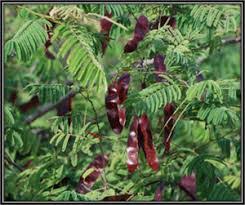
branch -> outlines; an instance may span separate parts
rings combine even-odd
[[[223,46],[224,45],[237,43],[240,43],[241,41],[241,37],[239,36],[237,37],[232,37],[221,40]]]
[[[68,94],[63,97],[57,102],[53,104],[48,104],[37,108],[37,112],[36,112],[33,114],[27,117],[24,121],[26,124],[30,124],[31,123],[38,118],[42,116],[48,112],[54,109],[64,102],[65,101],[71,97],[73,97],[79,92],[72,90],[74,91],[70,91]]]

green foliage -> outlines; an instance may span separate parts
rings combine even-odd
[[[136,93],[129,95],[127,100],[126,105],[130,107],[133,107],[139,115],[145,112],[148,113],[153,113],[157,112],[160,107],[162,107],[168,103],[172,102],[176,102],[181,99],[181,91],[179,87],[175,84],[166,86],[165,84],[161,83],[156,83],[137,93]]]
[[[236,19],[235,18],[237,14],[237,12],[236,7],[219,6],[215,5],[216,6],[206,5],[195,5],[191,11],[190,15],[193,17],[195,25],[198,26],[205,25],[209,27],[218,27],[225,28],[226,32],[228,32],[230,28],[233,31],[235,31],[237,27]]]
[[[204,106],[198,111],[197,118],[198,116],[201,120],[205,120],[208,124],[218,125],[220,124],[227,125],[236,125],[239,121],[239,119],[235,112],[225,107],[218,107],[214,105],[210,105],[208,106]]]
[[[4,200],[9,201],[101,201],[108,197],[128,196],[128,201],[152,201],[159,182],[163,181],[165,185],[163,201],[187,201],[191,199],[177,186],[182,176],[192,174],[196,176],[197,201],[239,201],[241,197],[241,144],[240,121],[241,115],[240,64],[240,45],[236,42],[226,43],[227,39],[237,39],[240,35],[240,6],[224,4],[200,4],[196,5],[186,4],[107,4],[45,5],[5,5],[4,70]],[[143,150],[139,151],[139,168],[131,175],[127,168],[127,143],[132,115],[140,115],[145,112],[150,120],[154,146],[160,163],[159,171],[154,172],[147,164]],[[126,101],[120,106],[126,108],[126,124],[119,136],[114,133],[109,124],[105,107],[105,92],[110,84],[125,72],[130,73],[130,83]],[[126,43],[133,38],[136,20],[141,15],[145,15],[151,23],[161,15],[176,17],[176,28],[165,25],[158,29],[150,30],[132,53],[124,53],[123,49]],[[102,153],[108,155],[108,163],[101,175],[95,182],[87,194],[76,193],[76,187],[81,177],[86,178],[95,168],[86,169],[97,155]],[[173,118],[175,122],[172,128],[171,148],[169,153],[164,154],[164,126],[166,126],[163,109],[167,103],[173,103],[176,107]],[[42,113],[47,107],[60,101],[70,91],[78,91],[71,101],[71,111],[63,116],[58,116],[55,108],[47,113]],[[106,52],[102,54],[101,44],[100,21],[107,11],[113,15],[109,19],[112,23]],[[163,81],[156,83],[156,76],[153,59],[157,53],[165,57],[166,72],[161,74]],[[40,104],[26,113],[19,108],[35,95],[39,97]],[[51,44],[48,48],[56,59],[49,59],[45,53],[45,43],[48,37],[47,31],[52,25]],[[204,80],[197,82],[196,73],[202,73]],[[37,115],[36,119],[28,124],[25,121]]]
[[[29,91],[30,95],[37,95],[41,103],[43,104],[48,102],[55,103],[69,92],[69,87],[65,85],[61,84],[46,84],[48,85],[43,84],[39,85],[40,84],[32,84],[25,88],[31,90]]]
[[[101,65],[94,54],[92,48],[90,35],[83,29],[81,30],[76,27],[68,25],[62,25],[57,27],[55,31],[57,36],[64,40],[64,41],[59,51],[58,55],[61,57],[66,58],[66,64],[67,62],[69,72],[71,72],[74,78],[79,81],[80,85],[86,87],[91,88],[95,85],[97,89],[101,88],[104,89],[107,85],[105,74]]]
[[[30,59],[33,54],[37,51],[37,49],[44,45],[45,40],[46,42],[47,36],[47,32],[45,26],[51,26],[50,22],[47,21],[43,19],[40,19],[36,20],[31,20],[25,23],[18,31],[13,37],[12,39],[5,43],[5,61],[7,60],[7,56],[12,55],[14,51],[15,52],[19,61],[20,60],[26,61]]]
[[[208,200],[217,201],[228,201],[226,200],[238,201],[239,199],[239,195],[231,190],[230,188],[221,183],[216,185],[215,185],[208,198]]]
[[[220,102],[222,103],[223,99],[222,93],[221,89],[217,83],[218,82],[216,82],[212,80],[207,80],[195,84],[188,88],[187,93],[186,91],[187,99],[187,100],[191,101],[195,99],[199,99],[200,100],[203,95],[204,95],[206,91],[208,96],[210,94],[212,99],[216,99]]]

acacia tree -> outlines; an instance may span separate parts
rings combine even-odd
[[[196,5],[164,4],[158,5],[102,4],[48,5],[4,5],[5,20],[4,71],[5,76],[4,89],[4,200],[78,201],[119,200],[135,201],[140,200],[149,201],[156,200],[171,201],[194,200],[204,201],[215,200],[240,200],[240,73],[239,54],[240,32],[240,5],[228,5],[200,4]]]

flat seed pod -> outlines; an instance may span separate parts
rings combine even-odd
[[[105,102],[107,114],[108,119],[111,127],[116,134],[120,134],[126,122],[126,109],[121,106],[121,105],[126,99],[130,80],[130,76],[128,73],[124,73],[118,80],[119,81],[114,82],[108,87],[108,91],[105,100]]]
[[[161,182],[160,183],[155,192],[154,200],[157,201],[162,201],[163,199],[164,184],[165,183]]]
[[[117,91],[118,89],[118,94],[120,102],[119,102],[120,104],[124,102],[126,100],[127,96],[128,89],[130,80],[130,75],[127,73],[124,74],[119,78],[117,82],[118,87]]]
[[[110,38],[110,31],[112,26],[112,22],[111,22],[106,19],[102,18],[100,21],[100,28],[101,26],[100,34],[101,32],[104,36],[102,43],[102,53],[104,54],[108,45]],[[105,15],[106,17],[110,18],[112,17],[112,13],[110,13],[106,12]]]
[[[178,184],[181,190],[182,189],[192,200],[196,200],[196,177],[194,173],[192,175],[188,176],[183,176]]]
[[[144,113],[139,120],[139,124],[141,132],[142,132],[143,138],[143,147],[146,157],[146,159],[150,167],[155,171],[157,171],[159,168],[159,161],[157,157],[157,156],[153,143],[152,136],[149,119],[148,118],[146,114]]]
[[[90,191],[92,187],[100,176],[103,170],[107,164],[108,162],[108,156],[106,155],[98,155],[94,160],[94,161],[89,164],[85,171],[80,178],[80,180],[77,186],[76,191],[81,194],[84,194]],[[85,172],[89,170],[89,169],[93,170],[84,178],[83,176]]]
[[[164,129],[164,141],[165,149],[165,153],[168,153],[170,150],[170,146],[171,138],[170,133],[173,126],[175,122],[174,117],[173,119],[173,114],[175,111],[175,106],[171,103],[169,103],[165,105],[164,110],[164,126],[169,119],[169,121],[167,125]]]
[[[138,18],[135,26],[134,35],[133,39],[129,40],[125,46],[124,49],[124,53],[128,53],[132,52],[137,49],[138,43],[143,40],[146,34],[149,30],[149,22],[147,18],[147,17],[143,16],[143,15]]]
[[[138,165],[138,154],[139,150],[138,139],[138,117],[136,116],[134,116],[133,121],[131,125],[129,134],[127,144],[127,154],[128,158],[127,161],[128,171],[132,173],[137,169]]]
[[[163,80],[163,79],[160,75],[161,73],[166,72],[166,65],[164,63],[165,57],[159,54],[157,54],[154,58],[154,65],[155,71],[156,81],[158,82],[162,82]]]

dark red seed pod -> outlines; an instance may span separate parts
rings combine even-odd
[[[100,21],[100,28],[101,26],[100,34],[101,32],[104,36],[102,43],[102,53],[104,54],[108,45],[110,38],[110,36],[109,36],[112,25],[112,23],[106,19],[104,18],[103,17]],[[112,17],[112,13],[110,13],[106,12],[105,15],[106,17],[110,18]]]
[[[134,39],[133,39],[129,41],[128,42],[125,46],[124,49],[124,53],[130,53],[137,49],[138,41]]]
[[[164,187],[164,183],[162,182],[161,181],[155,192],[154,200],[157,201],[162,201],[164,196],[163,195]]]
[[[101,32],[108,33],[110,30],[112,26],[112,22],[111,22],[104,18],[103,17],[100,21]],[[112,17],[112,13],[110,13],[106,12],[105,15],[106,17],[110,18]]]
[[[196,73],[196,81],[199,82],[203,81],[204,79],[204,77],[202,73],[201,74],[199,70],[197,70]],[[203,94],[200,99],[203,103],[205,100],[206,90],[205,92],[204,90],[204,94]]]
[[[145,35],[146,35],[147,31],[148,33],[149,27],[148,29],[149,23],[147,17],[143,16],[140,16],[137,21],[136,24],[134,34],[134,39],[138,41],[138,42],[143,40]]]
[[[145,36],[149,29],[149,23],[147,17],[143,16],[140,16],[137,20],[134,32],[134,36],[133,39],[129,40],[127,44],[125,45],[124,49],[124,53],[128,53],[132,52],[137,49],[138,43],[143,40]]]
[[[181,190],[182,189],[192,200],[196,200],[196,177],[194,173],[192,175],[188,176],[183,176],[178,184]]]
[[[123,128],[123,124],[126,118],[125,115],[125,111],[121,110],[120,111],[119,102],[119,98],[117,90],[117,84],[115,81],[113,84],[109,86],[107,95],[105,99],[105,103],[107,112],[107,116],[111,127],[116,134],[122,133],[121,132]],[[120,124],[120,120],[121,118],[121,122]]]
[[[175,111],[175,106],[171,103],[167,103],[169,104],[165,105],[164,110],[164,126],[168,120],[167,126],[164,129],[164,141],[165,149],[165,153],[168,153],[170,149],[171,135],[171,133],[170,133],[173,126],[175,122],[174,117],[173,119],[173,114]]]
[[[133,195],[131,194],[122,194],[120,195],[108,196],[103,199],[103,201],[126,201]]]
[[[115,104],[119,104],[119,98],[117,88],[117,83],[115,82],[113,83],[110,85],[109,84],[108,91],[106,97],[106,108],[109,109],[115,108]]]
[[[204,76],[202,74],[198,69],[196,72],[196,81],[199,82],[203,81],[204,80]]]
[[[136,28],[140,28],[145,31],[149,30],[148,29],[148,26],[149,22],[147,18],[148,17],[141,15],[143,16],[141,16],[137,19]]]
[[[119,107],[119,122],[122,126],[123,128],[125,126],[126,120],[126,109],[121,107],[120,109]]]
[[[149,119],[148,118],[146,114],[144,113],[139,120],[139,125],[141,132],[143,136],[143,146],[144,152],[146,156],[146,159],[150,167],[155,171],[157,171],[159,168],[159,161],[157,157],[157,156],[153,143],[152,136]],[[140,134],[139,137],[141,137]]]
[[[117,85],[118,88],[117,89],[119,97],[120,104],[124,102],[126,100],[127,96],[128,89],[130,80],[130,75],[127,73],[123,74],[118,80],[117,83],[118,87]]]
[[[137,169],[138,165],[138,154],[139,150],[138,139],[138,130],[139,120],[137,116],[134,116],[133,121],[130,128],[130,132],[128,137],[127,146],[127,155],[128,157],[127,162],[128,170],[131,174],[132,173]]]
[[[93,162],[89,164],[90,165],[86,168],[85,173],[88,169],[92,168],[93,170],[89,175],[84,178],[83,179],[83,174],[80,178],[80,180],[77,186],[76,191],[81,194],[84,194],[90,191],[92,187],[95,183],[96,181],[100,176],[103,170],[107,164],[108,162],[108,156],[106,155],[98,155]]]
[[[146,33],[148,33],[140,28],[135,28],[135,31],[133,40],[138,43],[139,42],[143,40],[145,36]]]
[[[156,81],[159,82],[163,81],[163,79],[160,75],[161,73],[166,72],[166,65],[164,63],[165,57],[159,54],[157,54],[154,58],[154,65],[155,69]]]
[[[57,115],[59,116],[63,116],[67,115],[68,117],[68,124],[70,125],[72,121],[71,113],[72,109],[72,97],[70,97],[68,98],[58,105],[56,109],[57,109]],[[69,113],[68,115],[66,114]]]
[[[108,91],[105,99],[105,103],[107,112],[107,116],[111,126],[114,132],[117,134],[121,133],[122,130],[125,125],[126,119],[126,109],[120,106],[126,99],[127,97],[128,88],[130,80],[130,76],[127,72],[119,78],[117,82],[113,82],[108,88]]]
[[[123,126],[120,122],[119,114],[120,110],[118,109],[113,109],[108,111],[107,110],[107,115],[110,125],[112,129],[116,134],[120,134],[122,132]],[[120,117],[123,118],[122,116]],[[120,114],[122,115],[122,113]]]

